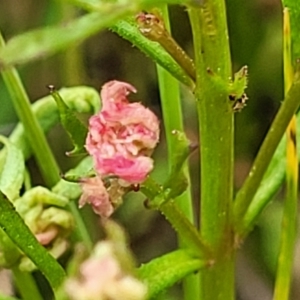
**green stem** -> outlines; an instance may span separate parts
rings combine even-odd
[[[23,272],[19,270],[18,266],[16,266],[12,268],[13,276],[16,286],[23,300],[33,300],[31,299],[39,300],[43,300],[43,299],[31,274],[27,272]]]
[[[300,85],[300,76],[295,73],[295,79],[293,84],[285,98],[268,132],[258,153],[248,176],[244,184],[238,193],[236,197],[234,209],[235,226],[238,233],[242,235],[244,228],[240,226],[244,223],[241,221],[245,214],[259,186],[265,172],[278,145],[292,117],[299,107]]]
[[[279,255],[275,286],[274,295],[274,300],[287,300],[289,299],[291,280],[292,270],[294,258],[294,253],[295,245],[297,234],[297,199],[297,184],[294,177],[287,176],[287,190],[284,208],[282,223],[282,229],[280,245],[280,251]]]
[[[168,150],[168,158],[170,159],[174,150],[174,142],[177,142],[172,136],[172,131],[175,130],[184,131],[182,112],[181,105],[180,93],[178,81],[162,68],[158,64],[157,67],[158,77],[161,102],[164,124]],[[176,202],[191,222],[193,223],[194,219],[192,202],[190,184],[189,185],[188,191],[181,196],[176,199]],[[168,23],[167,7],[165,7],[164,11],[164,15],[166,24]],[[190,177],[188,173],[188,166],[186,162],[185,168],[189,182],[190,182]],[[169,168],[171,165],[170,160],[169,162]]]
[[[31,109],[30,102],[27,94],[19,76],[15,68],[10,67],[3,71],[2,72],[3,79],[6,85],[14,105],[17,114],[25,129],[29,143],[31,146],[44,179],[48,186],[53,186],[60,179],[59,174],[60,173],[59,168],[51,151],[41,128],[36,118]],[[0,31],[0,49],[6,45]]]
[[[170,159],[175,148],[173,144],[174,140],[172,137],[172,131],[177,130],[184,131],[179,85],[177,80],[161,67],[157,64],[159,87],[163,117],[168,150],[169,166],[169,171],[171,166]],[[189,219],[191,223],[195,224],[194,218],[193,205],[191,194],[191,184],[188,166],[186,162],[184,168],[188,183],[188,189],[180,196],[176,199],[176,203],[185,216]],[[188,276],[183,282],[184,298],[186,300],[199,299],[199,277],[197,274]],[[170,25],[167,5],[162,7],[162,11],[166,28],[170,33]],[[181,244],[180,237],[179,238],[179,244]]]
[[[197,100],[198,115],[199,121],[201,168],[201,212],[200,223],[201,235],[206,243],[213,249],[215,258],[215,265],[208,270],[201,272],[201,299],[207,299],[211,300],[224,299],[229,300],[234,298],[234,255],[232,230],[231,226],[233,189],[233,114],[231,106],[228,100],[228,92],[225,88],[231,75],[231,64],[228,40],[225,3],[219,0],[209,0],[204,2],[202,9],[191,8],[189,12],[193,33],[197,76],[195,93]]]
[[[274,296],[273,300],[288,300],[289,298],[292,273],[292,269],[294,258],[294,252],[297,234],[297,220],[298,198],[298,163],[296,139],[296,116],[293,116],[286,133],[287,137],[286,152],[287,157],[286,172],[286,177],[287,185],[282,224],[280,250],[276,278]],[[290,22],[289,11],[286,7],[284,10],[284,18],[283,37],[284,43],[283,47],[284,69],[285,93],[289,90],[293,80],[293,71],[291,55],[291,41]]]
[[[190,249],[195,256],[208,259],[211,258],[211,251],[203,241],[200,236],[196,228],[193,226],[180,209],[177,204],[170,200],[159,207],[159,209],[165,216],[167,220],[171,223],[175,230],[178,234],[180,241],[185,247]]]
[[[69,208],[76,221],[76,232],[78,239],[82,241],[89,251],[91,251],[93,247],[93,242],[87,228],[85,223],[78,209],[78,208],[73,201],[69,203]]]

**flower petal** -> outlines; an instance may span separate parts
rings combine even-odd
[[[83,207],[87,203],[91,204],[93,209],[95,213],[103,217],[109,217],[113,213],[114,209],[110,201],[108,192],[106,190],[100,177],[96,176],[91,178],[82,179],[81,184],[83,193],[79,201],[79,208]]]

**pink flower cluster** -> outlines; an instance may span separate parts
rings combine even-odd
[[[88,202],[92,204],[96,212],[103,215],[93,204],[97,203],[96,207],[107,206],[108,191],[99,183],[103,177],[112,176],[117,178],[120,185],[124,187],[133,184],[138,184],[144,181],[153,168],[153,160],[149,157],[158,142],[159,136],[159,122],[156,116],[150,110],[146,108],[140,103],[129,103],[127,96],[132,92],[136,93],[136,89],[131,85],[127,83],[118,81],[110,81],[103,86],[101,91],[102,107],[101,111],[97,114],[91,117],[89,121],[89,132],[86,141],[86,148],[89,154],[93,157],[95,169],[99,178],[89,179],[85,180],[86,188],[83,186],[83,195],[81,199],[81,206]],[[106,215],[111,215],[112,208],[106,211]],[[95,189],[95,184],[99,187],[98,192]],[[105,197],[107,201],[102,201]],[[93,190],[89,189],[89,185]]]
[[[70,299],[75,300],[80,300],[84,299],[93,300],[105,299],[118,300],[144,300],[146,297],[147,289],[144,284],[123,270],[114,252],[114,247],[112,243],[108,241],[103,241],[97,244],[91,256],[80,265],[80,269],[79,276],[68,278],[65,284],[65,289]]]

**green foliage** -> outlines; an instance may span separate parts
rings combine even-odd
[[[109,28],[115,32],[123,38],[131,42],[135,46],[147,55],[151,59],[159,65],[165,69],[177,79],[188,86],[193,87],[194,85],[193,81],[189,78],[183,70],[175,61],[164,49],[161,45],[156,42],[151,41],[141,34],[134,23],[126,20],[122,20],[118,22]]]
[[[170,172],[164,183],[161,185],[157,183],[152,179],[150,178],[141,185],[141,189],[149,199],[147,204],[149,207],[158,208],[164,203],[171,199],[174,199],[183,193],[186,189],[188,184],[187,179],[184,173],[183,167],[186,160],[191,152],[190,143],[183,132],[175,130],[172,133],[172,142],[175,146],[172,153],[172,157],[170,159]]]
[[[70,109],[71,109],[79,113],[88,113],[92,114],[97,112],[100,107],[100,102],[99,93],[94,89],[90,87],[82,86],[77,87],[63,88],[58,91]],[[59,122],[59,115],[57,106],[51,95],[39,99],[31,106],[33,112],[36,116],[41,127],[45,133],[46,133]],[[9,137],[9,140],[17,146],[22,152],[25,158],[27,160],[32,153],[31,147],[26,137],[25,130],[23,125],[19,123]]]
[[[296,60],[300,58],[300,41],[299,37],[300,27],[300,21],[299,23],[300,17],[300,2],[297,0],[282,0],[283,5],[284,7],[288,7],[290,11],[291,27],[292,48],[292,52],[293,62],[295,65]]]
[[[19,197],[19,193],[21,189],[24,180],[24,176],[25,168],[24,159],[22,153],[19,148],[18,148],[6,138],[0,135],[0,142],[5,145],[5,151],[0,153],[5,155],[0,156],[1,163],[0,166],[0,189],[2,193],[6,195],[9,200],[12,201]]]
[[[110,11],[106,11],[102,13],[95,13],[87,14],[74,20],[66,25],[64,24],[36,30],[18,36],[9,41],[6,47],[0,50],[0,67],[5,68],[9,66],[22,63],[26,63],[33,60],[46,57],[73,45],[80,43],[85,39],[95,34],[101,30],[113,24],[116,19],[124,14],[124,10],[116,10],[113,6]]]
[[[190,255],[188,251],[184,250],[178,250],[171,253],[162,256],[158,258],[154,259],[150,262],[141,266],[138,270],[138,274],[141,279],[147,284],[148,288],[148,293],[149,299],[153,299],[160,293],[164,291],[186,276],[192,273],[196,272],[201,268],[205,267],[208,263]]]
[[[166,131],[169,153],[170,171],[166,179],[160,184],[150,178],[141,186],[141,190],[148,198],[148,207],[160,210],[178,234],[181,246],[186,248],[155,259],[139,269],[139,276],[149,285],[149,297],[153,298],[186,276],[205,268],[201,275],[201,289],[210,299],[232,299],[233,289],[235,243],[246,237],[257,219],[283,182],[285,173],[285,142],[282,136],[286,126],[299,105],[300,84],[298,79],[280,109],[260,151],[245,184],[238,193],[234,210],[232,206],[233,168],[233,113],[228,104],[228,94],[238,101],[243,97],[247,82],[245,68],[238,72],[228,86],[228,79],[231,73],[224,1],[210,0],[204,1],[154,0],[123,1],[69,0],[67,2],[90,12],[67,23],[39,29],[14,37],[0,51],[0,68],[6,71],[13,65],[27,63],[73,47],[105,28],[109,28],[134,45],[181,82],[193,89],[195,85],[175,61],[159,44],[149,41],[139,33],[132,15],[142,9],[146,10],[165,3],[194,4],[189,10],[194,38],[194,53],[197,70],[196,97],[198,108],[200,128],[201,164],[201,195],[197,194],[197,201],[201,196],[201,211],[197,215],[201,221],[199,226],[194,226],[183,211],[187,206],[176,205],[177,198],[187,190],[188,182],[184,172],[184,165],[192,149],[185,135],[179,131],[170,132],[182,122],[182,113],[169,110],[170,125]],[[27,255],[46,276],[54,289],[63,281],[64,271],[36,240],[8,200],[17,199],[24,179],[24,161],[31,156],[34,144],[26,138],[34,135],[24,124],[19,124],[8,139],[0,138],[5,147],[0,154],[1,173],[0,178],[0,208],[1,246],[6,243],[4,254],[10,264],[14,264],[20,253],[16,246]],[[48,96],[39,100],[31,107],[43,131],[47,132],[57,123],[60,115],[64,127],[70,134],[75,146],[73,153],[82,153],[87,130],[72,112],[96,113],[99,109],[100,102],[98,92],[89,87],[74,87],[52,93],[58,105]],[[68,201],[77,199],[81,193],[79,184],[60,180],[51,190],[59,196],[52,198],[49,190],[35,194],[45,200],[46,204],[65,205]],[[283,0],[284,5],[290,8],[291,14],[294,61],[300,56],[299,24],[300,10],[299,1]],[[87,157],[74,169],[67,172],[68,176],[81,176],[92,169],[92,161]],[[170,89],[169,97],[161,97],[164,106],[170,106],[174,94],[180,95],[174,86],[165,84],[165,89]],[[14,96],[14,87],[21,86],[20,82],[8,82]],[[53,164],[47,169],[55,171],[55,179],[59,175]],[[77,213],[77,225],[83,218]],[[115,240],[123,240],[122,233]],[[175,102],[179,108],[181,102]],[[127,248],[119,248],[124,252]]]
[[[79,120],[75,114],[66,104],[59,93],[52,87],[50,87],[50,92],[57,104],[60,116],[61,122],[67,132],[71,138],[74,146],[75,147],[73,151],[66,153],[69,155],[83,154],[86,153],[84,146],[88,131],[88,128]]]
[[[63,269],[59,264],[48,252],[36,239],[31,232],[13,206],[1,192],[0,195],[0,211],[1,209],[0,227],[11,239],[33,262],[49,281],[53,289],[57,289],[64,279],[65,273]]]

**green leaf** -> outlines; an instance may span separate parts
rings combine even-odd
[[[142,35],[139,31],[136,25],[134,25],[130,22],[122,20],[109,28],[115,32],[123,38],[130,42],[148,56],[155,62],[164,68],[178,80],[183,83],[193,88],[194,84],[193,82],[185,72],[175,61],[164,49],[161,45],[156,42],[151,41]]]
[[[60,95],[55,89],[52,85],[50,88],[50,92],[57,104],[60,116],[60,119],[63,126],[68,133],[72,140],[75,149],[67,153],[68,155],[81,154],[86,153],[84,146],[88,131],[87,127],[78,119],[73,110],[68,107]]]
[[[141,191],[149,198],[146,203],[147,207],[152,208],[158,208],[164,203],[181,195],[187,188],[188,182],[183,169],[184,163],[190,154],[192,149],[189,141],[183,132],[176,130],[172,131],[172,143],[174,146],[174,150],[170,159],[170,173],[167,178],[163,185],[161,185],[156,182],[150,177],[143,183],[141,185]]]
[[[185,250],[178,250],[160,257],[153,260],[146,264],[141,266],[138,270],[138,274],[141,279],[148,285],[148,293],[149,299],[152,299],[160,293],[164,291],[186,276],[193,273],[206,266],[207,262],[203,261],[192,256]]]
[[[230,95],[237,99],[241,98],[244,93],[245,93],[245,89],[247,88],[247,84],[248,78],[247,79],[248,73],[248,71],[247,66],[243,66],[238,72],[234,74],[234,79],[232,83],[231,83],[229,87],[229,91]]]
[[[21,300],[18,298],[13,297],[0,294],[0,300]]]
[[[119,6],[111,6],[110,10],[99,13],[91,13],[78,18],[66,24],[62,24],[41,29],[34,30],[17,36],[11,39],[4,48],[0,50],[0,68],[4,68],[16,64],[23,64],[30,61],[47,57],[67,48],[79,43],[98,32],[102,29],[111,25],[120,17],[126,13],[126,9],[122,8]]]
[[[100,100],[99,93],[94,89],[90,87],[84,86],[75,86],[77,87],[63,88],[58,91],[70,109],[80,113],[88,113],[93,114],[99,111],[100,107]],[[36,116],[41,127],[44,132],[48,132],[53,126],[59,122],[59,117],[58,108],[56,104],[51,95],[38,99],[32,106],[32,111]],[[32,152],[30,145],[28,142],[23,125],[19,123],[14,130],[8,139],[12,142],[21,150],[25,159],[29,158]],[[0,158],[3,154],[1,152]]]
[[[61,179],[52,189],[53,192],[57,194],[68,198],[72,200],[76,199],[82,194],[82,190],[79,183],[65,181],[64,179]],[[83,159],[74,169],[69,170],[66,174],[67,175],[82,176],[83,174],[87,174],[93,167],[93,163],[91,155]]]
[[[19,261],[21,256],[21,253],[14,243],[12,241],[2,229],[0,229],[0,269],[5,268],[9,269],[18,264]]]
[[[245,230],[244,234],[246,234],[254,225],[258,217],[263,210],[273,198],[282,184],[285,178],[286,162],[286,136],[284,135],[273,156],[270,164],[250,205],[247,211],[243,220],[244,225],[243,226]],[[300,112],[297,115],[297,128],[300,128]],[[298,129],[297,134],[297,140],[300,140],[300,133]],[[298,156],[300,158],[300,147],[297,148]]]
[[[71,2],[86,9],[97,11],[83,16],[73,20],[67,23],[34,30],[17,36],[11,39],[7,44],[0,52],[0,69],[17,64],[26,63],[30,61],[47,57],[65,49],[80,43],[86,39],[97,33],[101,30],[110,26],[123,17],[129,14],[133,14],[142,9],[148,6],[155,6],[162,1],[132,1],[130,0],[110,3],[102,1],[81,1],[77,0]],[[170,0],[166,2],[177,4],[182,4],[181,0]]]
[[[300,30],[300,21],[299,23],[300,17],[300,2],[297,0],[282,0],[282,2],[284,7],[288,7],[290,11],[291,26],[292,46],[292,54],[293,60],[295,63],[296,59],[300,59],[300,38],[299,34]]]
[[[16,211],[13,205],[7,199],[4,194],[0,193],[0,209],[1,213],[0,218],[0,227],[10,238],[33,262],[37,267],[45,276],[48,280],[53,289],[58,288],[62,283],[65,277],[65,273],[62,267],[58,263],[47,251],[43,246],[41,246],[24,222],[20,215]]]
[[[6,196],[10,201],[17,199],[24,180],[24,176],[25,168],[24,159],[21,151],[12,143],[8,139],[3,136],[0,136],[0,142],[5,145],[5,154],[1,157],[0,176],[0,189]]]
[[[168,199],[175,198],[181,194],[186,190],[188,183],[186,177],[184,173],[183,168],[184,163],[190,154],[192,149],[191,148],[190,142],[182,131],[174,130],[172,133],[172,138],[174,141],[170,144],[175,145],[174,150],[170,159],[171,169],[170,173],[168,177],[163,186],[165,194]]]

